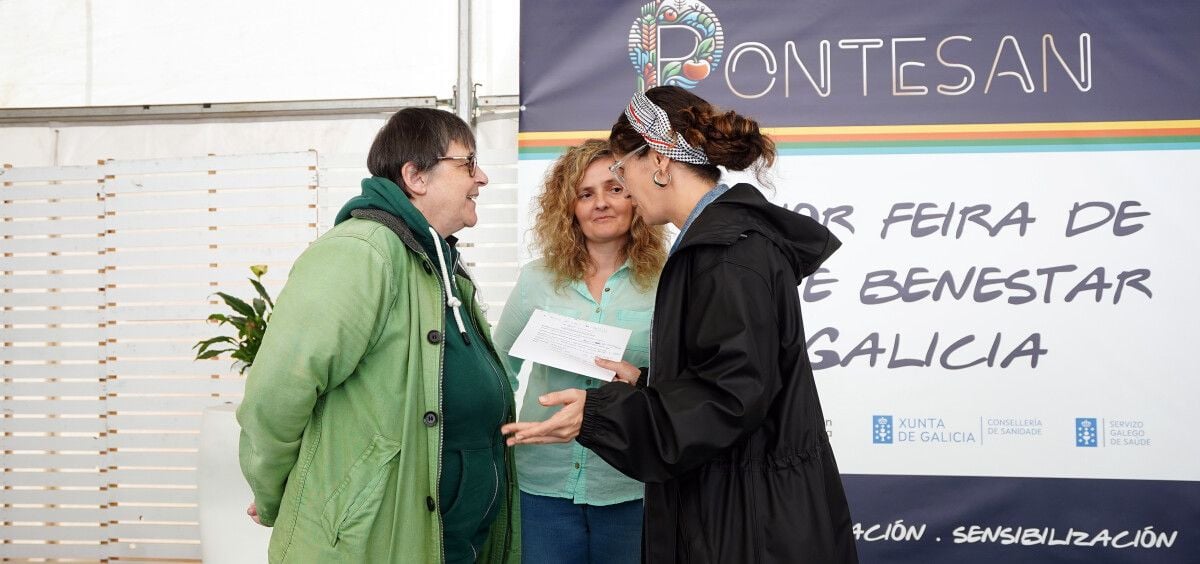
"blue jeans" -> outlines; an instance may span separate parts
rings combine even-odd
[[[638,564],[641,560],[641,536],[643,512],[643,500],[635,500],[608,506],[580,505],[569,499],[534,495],[521,492],[522,564]]]

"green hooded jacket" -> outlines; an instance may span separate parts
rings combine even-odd
[[[269,549],[269,562],[443,562],[445,558],[439,481],[444,447],[442,374],[445,343],[445,299],[435,256],[430,258],[402,221],[385,211],[363,209],[319,238],[298,258],[279,298],[247,383],[238,418],[242,428],[240,460],[264,525],[274,526]],[[518,497],[511,449],[505,449],[506,481],[498,495],[499,511],[477,562],[492,564],[515,564],[520,561]],[[471,280],[461,271],[454,275],[456,285],[490,351],[494,347]],[[507,421],[516,419],[510,403]]]

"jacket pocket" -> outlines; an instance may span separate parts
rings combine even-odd
[[[367,538],[384,496],[383,486],[388,480],[390,462],[398,456],[401,450],[400,443],[377,434],[347,472],[345,476],[324,504],[322,512],[322,522],[327,533],[330,546],[336,546],[344,542],[344,548],[351,552],[365,552]]]
[[[643,323],[648,326],[652,319],[653,311],[651,310],[619,310],[616,312],[618,320],[630,323]]]
[[[492,448],[483,448],[458,451],[462,462],[457,491],[454,498],[447,506],[443,520],[447,534],[469,539],[477,525],[483,522],[497,505],[500,492],[500,472],[496,464]]]
[[[648,365],[649,335],[654,310],[616,310],[616,325],[632,330],[631,337],[626,347],[635,357],[629,361],[640,366]]]

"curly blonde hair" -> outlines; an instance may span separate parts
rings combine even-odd
[[[586,247],[586,239],[575,216],[577,188],[587,169],[594,161],[613,156],[606,141],[591,139],[569,149],[561,155],[547,173],[543,185],[543,189],[537,200],[534,232],[534,246],[541,251],[546,267],[556,274],[556,283],[560,288],[571,281],[583,279],[591,260]],[[623,249],[625,257],[630,261],[633,281],[641,290],[647,290],[655,284],[666,258],[663,227],[647,225],[635,211],[628,239]]]

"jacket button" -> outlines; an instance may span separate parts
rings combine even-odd
[[[434,330],[430,330],[427,335],[427,340],[433,344],[437,344],[441,342],[443,338],[441,332]]]
[[[436,507],[434,499],[430,496],[427,496],[426,503],[427,509],[431,512],[435,511]]]
[[[428,427],[432,427],[436,425],[438,421],[438,417],[436,413],[432,411],[424,413],[423,420],[424,424]]]

